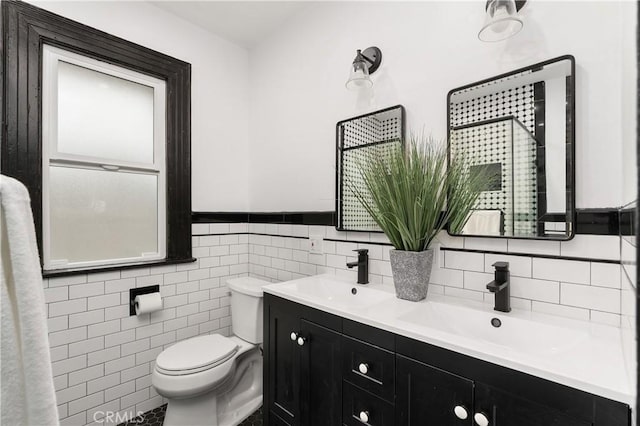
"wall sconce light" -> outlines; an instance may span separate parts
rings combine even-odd
[[[348,90],[358,90],[362,88],[369,88],[374,85],[369,76],[372,74],[379,68],[382,58],[382,54],[380,49],[374,46],[366,49],[362,52],[359,48],[351,66],[349,78],[345,85]]]
[[[487,42],[495,42],[504,40],[518,33],[523,28],[523,22],[518,13],[527,0],[488,0],[486,4],[486,17],[484,25],[478,34],[478,38],[482,41]]]

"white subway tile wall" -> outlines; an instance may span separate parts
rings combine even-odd
[[[131,419],[136,413],[148,411],[165,403],[151,385],[151,375],[156,357],[165,348],[182,339],[202,334],[219,333],[228,336],[231,331],[229,291],[225,283],[228,278],[248,275],[249,248],[246,224],[193,224],[193,252],[198,261],[193,263],[132,269],[103,273],[75,275],[44,280],[52,361],[61,425],[112,424],[117,418],[121,423],[126,413]],[[129,316],[129,288],[159,284],[165,308],[155,313],[138,316]],[[104,417],[109,411],[120,414],[109,418]],[[199,235],[199,234],[233,233],[237,235]]]
[[[484,287],[493,277],[493,262],[502,261],[510,262],[512,307],[619,326],[621,322],[620,264],[600,262],[585,259],[619,260],[618,236],[577,236],[570,242],[452,237],[444,232],[438,236],[439,246],[477,250],[477,252],[443,251],[436,255],[443,261],[434,263],[429,291],[436,293],[493,303],[494,296]],[[346,268],[346,263],[356,260],[354,249],[368,248],[370,257],[369,270],[370,282],[393,285],[389,256],[390,246],[375,245],[366,242],[389,242],[384,236],[378,233],[340,232],[331,227],[309,227],[301,225],[278,225],[278,230],[270,235],[249,235],[249,269],[250,275],[276,282],[321,273],[329,273],[357,279],[357,271]],[[290,237],[303,234],[325,235],[322,254],[309,254],[308,240]],[[517,255],[485,253],[484,250],[561,256],[561,249],[567,256],[584,260],[552,259]],[[249,233],[265,233],[263,224],[249,224]]]
[[[165,348],[177,341],[201,334],[220,333],[227,336],[231,333],[230,298],[226,282],[227,278],[249,275],[275,282],[328,272],[356,280],[357,271],[346,267],[346,263],[356,260],[356,249],[369,248],[371,282],[393,286],[389,255],[390,246],[370,243],[388,243],[386,237],[380,233],[338,232],[333,227],[283,224],[193,224],[193,254],[198,260],[192,263],[45,279],[44,284],[49,317],[50,345],[61,421],[62,425],[110,424],[103,416],[110,411],[132,415],[158,407],[165,402],[151,387],[151,375],[156,357]],[[441,251],[436,255],[429,292],[493,303],[493,295],[484,287],[493,277],[492,264],[497,261],[510,261],[512,280],[512,307],[619,326],[630,308],[621,295],[626,287],[620,285],[620,265],[584,260],[559,260],[478,252]],[[441,246],[479,250],[560,254],[561,242],[502,240],[496,244],[489,240],[455,237],[443,233],[437,237]],[[148,315],[129,317],[129,288],[159,285],[163,300],[163,310]],[[610,237],[599,240],[590,240],[583,252],[578,245],[567,248],[573,257],[588,257],[596,253],[593,244],[602,240],[608,248]],[[324,237],[321,254],[309,254],[309,235]],[[620,258],[619,250],[605,258]]]
[[[573,239],[561,242],[561,255],[570,257],[574,256],[581,257],[588,257],[600,259],[620,260],[620,245],[618,236],[588,235],[575,235]]]

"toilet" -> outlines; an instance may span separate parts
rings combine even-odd
[[[169,400],[163,426],[191,425],[206,426],[236,426],[261,406],[263,383],[262,369],[263,365],[261,344],[263,339],[263,286],[270,282],[248,277],[227,280],[231,293],[231,313],[233,336],[227,337],[217,334],[198,336],[176,343],[158,355],[152,375],[152,383],[157,393]]]

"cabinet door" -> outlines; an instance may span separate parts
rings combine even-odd
[[[342,418],[342,388],[341,335],[328,329],[303,319],[300,321],[301,327],[300,335],[304,339],[304,343],[301,347],[301,423],[306,426],[319,426],[340,425]]]
[[[473,426],[473,382],[469,380],[397,354],[396,359],[396,425],[401,426]]]
[[[300,349],[296,341],[291,339],[291,332],[299,333],[299,311],[293,308],[293,304],[281,304],[273,302],[265,306],[268,312],[267,354],[268,358],[265,364],[267,370],[268,401],[267,399],[268,410],[264,411],[274,413],[283,421],[292,426],[300,424]],[[280,424],[274,420],[273,424]]]
[[[475,390],[475,413],[482,413],[489,421],[489,426],[592,426],[593,422],[583,419],[578,419],[544,405],[531,401],[523,399],[513,394],[495,389],[483,384],[477,383]],[[585,413],[588,418],[593,413]]]

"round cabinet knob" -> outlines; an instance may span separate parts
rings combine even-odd
[[[298,337],[297,342],[299,346],[303,346],[305,343],[306,339],[302,337]]]
[[[465,407],[459,405],[454,407],[454,412],[457,418],[464,420],[468,418],[468,413]]]
[[[366,375],[368,372],[368,364],[364,363],[360,363],[358,367],[359,372]]]
[[[479,426],[489,426],[489,420],[485,414],[483,413],[475,413],[474,418],[475,423]]]
[[[296,341],[298,337],[296,333],[295,332],[291,332],[290,337],[290,338],[292,341]]]
[[[359,418],[361,422],[366,423],[368,423],[369,419],[369,415],[368,411],[361,411],[359,414]]]

